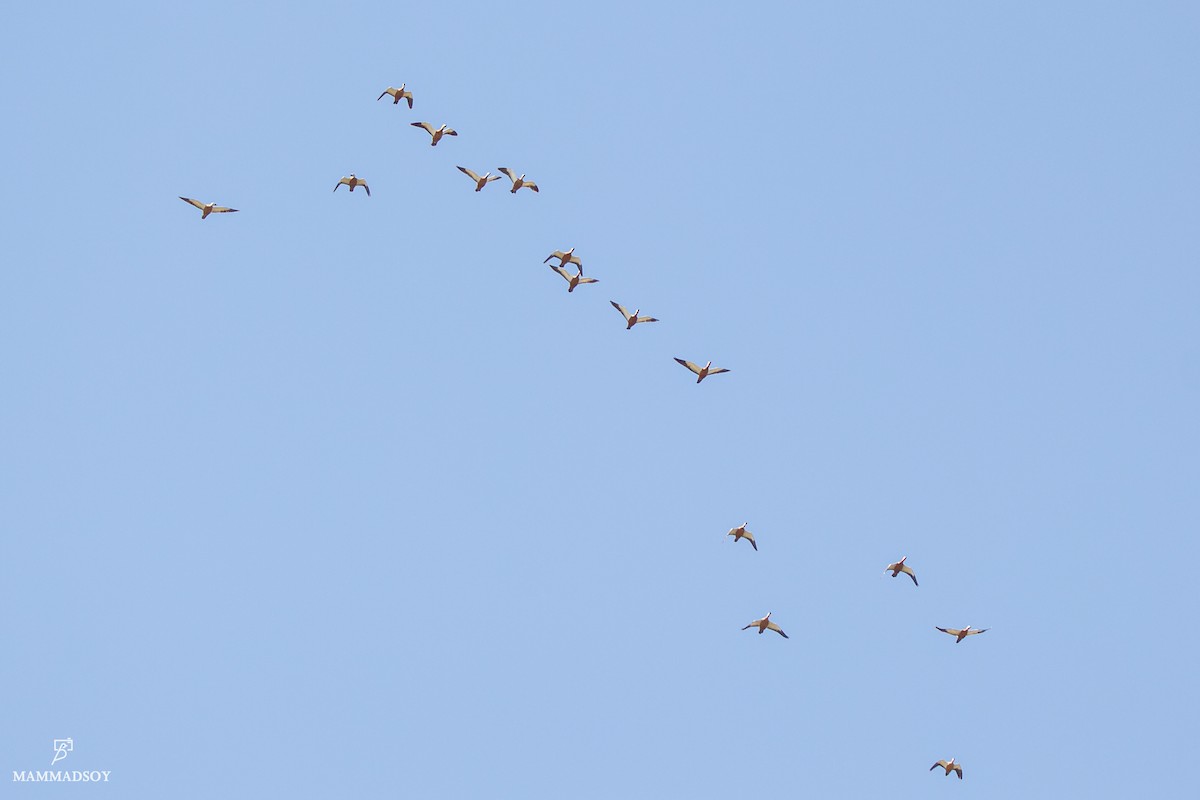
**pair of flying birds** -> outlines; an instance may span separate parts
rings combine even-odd
[[[431,135],[431,146],[436,146],[443,136],[457,136],[457,132],[445,125],[435,129],[430,123],[422,122],[416,122],[409,125],[422,128]],[[406,90],[406,83],[397,88],[389,86],[377,99],[377,101],[386,96],[391,96],[393,100],[393,105],[398,104],[402,99],[406,100],[409,108],[413,108],[413,96],[411,91]]]
[[[508,167],[500,167],[498,171],[508,177],[514,183],[510,192],[514,194],[522,188],[531,189],[534,193],[539,193],[539,189],[536,183],[525,179],[525,174],[517,176]],[[481,176],[469,169],[459,165],[457,168],[475,182],[475,191],[479,192],[490,182],[501,179],[499,175],[493,175],[489,172]]]

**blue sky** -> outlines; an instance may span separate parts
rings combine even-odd
[[[1,770],[49,769],[52,738],[73,737],[76,750],[55,768],[111,770],[107,786],[11,785],[11,796],[226,797],[926,797],[1183,796],[1199,737],[1194,636],[1198,461],[1197,88],[1200,12],[1186,3],[848,3],[817,6],[477,4],[261,6],[128,4],[81,9],[24,4],[0,28],[9,191],[0,200],[7,255],[0,277],[0,352],[7,377],[0,401],[4,725],[0,726]],[[482,172],[506,165],[540,183],[540,195],[492,185],[477,195],[456,164]],[[598,283],[570,293],[541,260],[573,245]],[[696,386],[673,356],[731,368]],[[448,123],[461,134],[432,148],[411,122]],[[663,320],[627,332],[609,299]],[[791,639],[738,630],[769,610]],[[907,554],[922,584],[884,576],[882,566]],[[416,96],[413,111],[374,98],[404,81]],[[241,209],[204,220],[179,194]],[[957,645],[933,627],[970,625],[992,629]],[[330,189],[352,171],[370,182],[373,197]],[[964,764],[964,782],[926,771],[950,755]],[[761,551],[722,536],[747,520]]]

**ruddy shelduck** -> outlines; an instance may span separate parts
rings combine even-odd
[[[960,642],[969,635],[975,635],[984,632],[989,629],[973,629],[969,625],[961,629],[942,628],[935,625],[936,629],[949,635],[956,637],[956,644]]]
[[[202,219],[204,219],[211,213],[231,213],[239,211],[229,207],[217,206],[213,203],[204,203],[194,199],[180,196],[180,199],[201,210],[202,212]]]
[[[410,110],[413,106],[413,96],[411,91],[405,91],[405,84],[402,84],[400,88],[388,87],[377,99],[377,101],[388,95],[394,97],[393,104],[398,104],[401,99],[406,99]]]
[[[458,165],[458,169],[474,181],[476,185],[475,189],[476,193],[480,191],[490,182],[501,179],[499,175],[492,175],[486,172],[482,177],[471,170]]]
[[[525,180],[525,174],[521,174],[520,177],[516,177],[511,169],[505,167],[500,167],[498,171],[508,177],[514,183],[510,192],[515,194],[520,188],[528,188],[539,194],[539,189],[536,183],[532,181]]]
[[[627,324],[627,330],[631,329],[635,325],[641,323],[655,322],[660,321],[656,318],[638,316],[640,309],[636,310],[631,314],[622,306],[615,301],[610,301],[610,304],[621,313]]]
[[[420,127],[432,136],[431,146],[436,146],[445,135],[457,137],[457,132],[443,124],[440,128],[434,129],[430,123],[422,122],[409,123],[415,127]]]
[[[898,561],[890,564],[885,567],[885,571],[891,571],[893,578],[902,572],[906,574],[911,578],[915,585],[919,585],[914,571],[904,563],[907,557],[907,555]]]
[[[676,357],[674,360],[685,367],[698,376],[696,383],[698,384],[708,376],[728,372],[731,370],[722,368],[712,368],[710,360],[703,368],[692,362]]]
[[[754,627],[758,627],[758,633],[761,635],[764,631],[769,629],[778,633],[784,638],[789,638],[785,632],[776,624],[770,621],[771,613],[770,611],[765,617],[753,621],[742,629],[743,631]]]
[[[355,188],[361,186],[370,197],[370,189],[366,182],[362,179],[357,178],[355,174],[351,173],[350,177],[342,177],[335,186],[333,191],[336,192],[340,185],[347,185],[351,194]]]
[[[952,759],[946,760],[940,760],[936,762],[930,767],[930,772],[938,767],[942,767],[945,771],[945,776],[949,776],[952,771],[956,773],[961,781],[962,777],[962,767]]]
[[[543,263],[548,263],[550,259],[555,258],[560,259],[560,266],[566,266],[568,263],[573,264],[582,269],[582,262],[577,256],[573,255],[575,248],[573,247],[567,251],[554,251],[545,259]]]
[[[734,536],[735,543],[744,538],[750,542],[755,551],[757,551],[757,546],[753,534],[747,530],[748,523],[744,523],[737,527],[730,529],[726,536]]]
[[[599,281],[594,278],[584,277],[581,267],[577,273],[573,275],[561,266],[557,265],[550,265],[550,268],[563,277],[568,283],[568,293],[573,292],[577,285],[595,283]]]

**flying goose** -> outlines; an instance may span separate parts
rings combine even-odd
[[[539,193],[538,186],[534,182],[525,180],[525,174],[522,174],[518,179],[508,167],[500,167],[499,171],[511,179],[514,184],[510,192],[515,194],[519,189],[524,188],[532,189],[535,193]]]
[[[202,219],[206,218],[210,213],[229,213],[236,212],[239,210],[227,207],[217,206],[213,203],[206,204],[194,199],[180,196],[180,199],[201,210],[202,212]]]
[[[962,779],[962,767],[952,759],[946,760],[940,760],[931,765],[930,772],[938,767],[942,767],[945,771],[945,776],[949,776],[952,771],[957,773],[960,780]]]
[[[340,185],[347,185],[351,194],[357,186],[361,186],[370,197],[370,189],[366,182],[362,179],[357,178],[355,174],[351,173],[350,177],[342,177],[335,186],[333,191],[336,192]]]
[[[545,259],[543,263],[547,263],[552,258],[560,258],[560,266],[564,266],[569,263],[571,263],[582,269],[582,262],[577,256],[573,255],[575,247],[565,252],[561,251],[554,251]]]
[[[578,273],[573,275],[569,273],[560,265],[550,265],[550,268],[562,276],[568,283],[568,293],[573,292],[578,285],[583,284],[595,283],[599,281],[594,278],[589,278],[583,277],[583,273],[580,266]]]
[[[885,571],[891,571],[893,578],[902,572],[911,577],[915,585],[919,586],[914,571],[904,563],[907,557],[906,555],[897,562],[890,564],[885,567]]]
[[[750,542],[755,551],[757,551],[757,546],[752,533],[745,529],[749,523],[743,523],[742,525],[735,528],[730,529],[726,536],[735,536],[735,543],[744,538]]]
[[[476,183],[475,191],[478,192],[482,190],[487,183],[500,179],[500,175],[490,175],[490,173],[485,173],[482,177],[471,170],[461,166],[456,167]]]
[[[770,621],[770,617],[773,612],[769,612],[765,617],[753,621],[742,629],[743,631],[757,626],[760,636],[765,630],[769,629],[778,633],[785,638],[789,638],[778,625]]]
[[[712,368],[709,360],[703,368],[694,363],[676,357],[674,360],[694,373],[698,375],[697,385],[707,376],[731,371],[729,369],[721,368]]]
[[[989,629],[972,629],[969,625],[962,629],[951,629],[935,626],[936,629],[942,632],[956,637],[956,644],[962,641],[966,636],[979,634]]]
[[[631,329],[635,325],[639,323],[655,322],[660,321],[656,318],[650,317],[644,317],[638,316],[640,309],[635,310],[632,315],[622,306],[614,301],[610,301],[610,304],[620,312],[626,321],[627,325],[627,330]]]
[[[413,96],[411,91],[405,91],[405,84],[402,83],[400,88],[388,87],[377,99],[377,101],[390,94],[394,99],[393,104],[398,104],[401,99],[406,99],[410,110],[413,106]]]
[[[423,122],[409,123],[415,127],[420,127],[432,136],[431,146],[436,146],[444,135],[457,136],[456,130],[448,128],[444,123],[440,128],[434,129],[430,123]]]

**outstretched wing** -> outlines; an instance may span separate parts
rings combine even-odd
[[[618,310],[626,321],[630,320],[630,315],[624,307],[614,301],[610,301],[610,303],[614,308]]]
[[[589,284],[598,282],[598,279],[593,278],[589,277],[582,277],[578,280],[580,284]]]
[[[941,767],[944,769],[946,769],[949,763],[943,760],[939,760],[931,766],[930,771],[936,768]]]
[[[366,192],[369,198],[371,192],[369,186],[363,181],[360,178],[357,182],[357,185],[362,187]]]
[[[743,538],[745,538],[751,543],[753,548],[757,551],[757,547],[755,539],[752,533],[747,530],[743,530]]]
[[[429,123],[425,122],[415,122],[409,124],[415,127],[419,127],[423,129],[432,136],[435,132],[436,129]]]
[[[660,321],[656,318],[650,317],[637,317],[637,323],[657,322]]]
[[[561,276],[569,282],[572,280],[573,276],[568,273],[562,266],[558,265],[550,265],[550,268]]]
[[[212,210],[213,213],[227,213],[236,212],[239,210],[233,208],[225,207],[214,207]]]
[[[532,189],[536,193],[540,193],[537,184],[527,180],[523,182],[522,188],[527,188]]]
[[[454,136],[458,135],[456,131],[448,128],[443,131],[444,135]]]
[[[699,375],[701,371],[701,367],[692,362],[675,357],[674,360],[688,369],[695,374]]]
[[[919,585],[916,578],[915,573],[911,568],[906,565],[901,565],[899,568],[901,572],[906,574],[911,577],[915,585]]]
[[[768,622],[767,628],[776,632],[780,634],[784,638],[789,638],[780,627],[773,622]]]
[[[974,635],[982,633],[989,629],[973,629],[968,631],[967,630],[967,635]]]
[[[953,770],[961,781],[963,774],[961,766],[956,766]]]
[[[935,626],[936,629],[944,633],[957,637],[961,632],[959,629],[949,629]]]
[[[384,91],[377,99],[377,101],[390,94],[394,94],[394,90],[390,87]]]
[[[471,170],[461,166],[457,166],[457,170],[458,169],[470,178],[477,183],[480,179],[480,176]]]
[[[411,92],[405,91],[403,95],[406,99],[409,108],[412,109],[413,105],[413,96]]]
[[[709,376],[722,373],[726,373],[731,370],[724,368],[711,368],[708,374]]]
[[[552,258],[565,259],[566,255],[564,252],[556,250],[549,255],[544,261],[545,264]]]
[[[517,178],[508,167],[501,167],[497,170],[506,176],[515,183]]]
[[[180,196],[180,199],[199,209],[203,210],[205,204],[197,200],[190,198]]]

